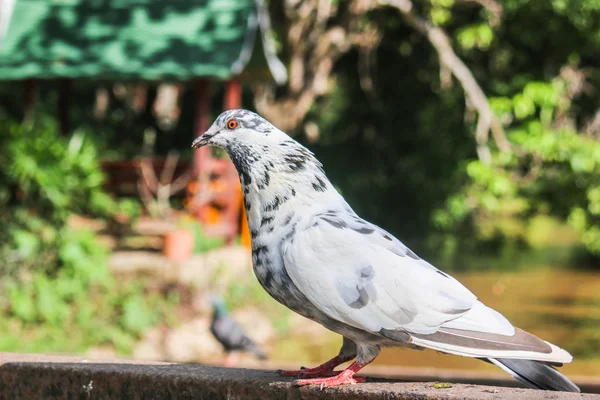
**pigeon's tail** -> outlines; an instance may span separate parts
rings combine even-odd
[[[255,343],[252,343],[252,346],[248,349],[260,360],[265,360],[268,358],[267,357],[266,353],[259,348]]]
[[[518,359],[488,358],[488,360],[502,369],[527,386],[537,389],[573,392],[579,393],[580,389],[570,380],[550,365],[546,363],[538,361]]]
[[[453,354],[481,359],[493,363],[520,381],[533,388],[548,390],[556,390],[574,392],[580,392],[576,385],[551,366],[558,366],[572,361],[572,355],[560,348],[518,328],[513,328],[515,332],[511,335],[443,327],[433,334],[410,334],[410,344]]]

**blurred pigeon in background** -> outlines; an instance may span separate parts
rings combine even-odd
[[[223,299],[217,296],[212,296],[210,300],[213,307],[213,313],[210,328],[211,332],[223,347],[228,355],[224,365],[228,366],[232,366],[236,364],[239,355],[238,351],[252,352],[259,360],[264,360],[268,357],[258,346],[258,345],[247,336],[244,331],[231,317],[228,312]]]
[[[320,163],[311,152],[255,113],[244,110],[230,110],[221,114],[206,133],[196,139],[191,146],[216,145],[227,151],[239,174],[251,233],[254,271],[260,283],[270,295],[285,306],[343,336],[343,344],[338,356],[315,368],[281,372],[285,375],[307,378],[294,381],[298,385],[319,385],[325,387],[364,381],[354,374],[375,359],[383,346],[401,346],[419,349],[428,348],[447,353],[481,359],[494,364],[531,388],[579,392],[578,387],[553,367],[573,361],[568,352],[513,326],[504,316],[485,305],[461,283],[419,257],[391,234],[359,217],[328,180]],[[333,372],[335,367],[356,357],[355,362],[340,373]],[[217,331],[229,333],[229,329],[219,327]]]

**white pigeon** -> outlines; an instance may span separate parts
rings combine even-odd
[[[315,368],[280,372],[286,376],[299,376],[296,385],[319,385],[325,387],[365,381],[353,375],[376,358],[382,347],[401,346],[419,349],[426,348],[457,355],[478,358],[496,365],[528,386],[539,389],[579,392],[579,388],[553,367],[572,362],[572,356],[564,350],[514,326],[501,314],[485,305],[461,283],[419,257],[391,234],[359,217],[328,180],[320,163],[310,151],[255,113],[245,110],[230,110],[222,113],[208,130],[193,142],[192,148],[213,144],[226,150],[239,173],[251,234],[253,267],[260,284],[274,299],[296,312],[343,336],[343,344],[338,356]],[[355,362],[339,373],[333,371],[336,366],[355,358]]]

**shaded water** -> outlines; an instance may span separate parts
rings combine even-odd
[[[600,273],[591,271],[578,271],[536,268],[529,270],[514,272],[493,272],[454,274],[454,276],[478,296],[481,301],[504,314],[513,324],[561,347],[569,351],[576,358],[572,363],[564,366],[561,370],[570,375],[600,376]],[[494,370],[495,367],[470,358],[439,354],[433,351],[418,351],[396,348],[389,348],[382,351],[374,364],[385,365],[442,368],[455,369]],[[307,365],[317,364],[335,355],[341,343],[340,335],[328,333],[313,338],[306,334],[299,338],[290,338],[290,343],[281,343],[273,358],[288,361],[301,362]],[[290,351],[292,340],[294,350]]]

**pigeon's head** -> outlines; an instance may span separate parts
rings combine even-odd
[[[214,295],[209,296],[209,301],[213,307],[213,309],[215,313],[222,316],[227,315],[227,309],[224,300],[220,296]]]
[[[226,111],[221,114],[207,131],[192,143],[192,148],[199,148],[206,145],[218,146],[226,150],[240,175],[240,180],[245,189],[243,193],[252,195],[260,191],[262,195],[272,195],[285,193],[267,193],[272,179],[278,183],[273,190],[280,192],[284,189],[290,191],[300,182],[318,187],[321,192],[326,191],[326,181],[321,165],[310,151],[258,115],[250,111],[240,109]]]
[[[229,153],[243,150],[248,152],[257,151],[267,145],[289,137],[277,129],[270,123],[255,113],[247,110],[240,109],[224,111],[215,121],[209,129],[192,143],[192,148],[199,148],[206,145],[211,145],[223,148]]]

